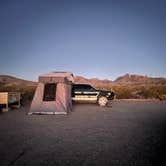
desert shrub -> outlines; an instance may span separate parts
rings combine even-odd
[[[115,86],[111,88],[115,91],[116,97],[118,99],[127,99],[132,98],[132,92],[130,88],[125,86]]]
[[[113,90],[115,93],[117,99],[122,99],[127,98],[125,99],[132,98],[133,94],[132,96],[132,92],[130,88],[126,86],[117,85],[119,86],[117,86],[108,84],[108,85],[99,86],[95,87],[98,89],[105,90]]]
[[[161,95],[162,95],[166,94],[166,86],[159,86],[155,87],[151,87],[156,90],[156,92],[160,94]]]
[[[96,86],[96,88],[106,90],[113,90],[115,92],[116,96],[116,98],[121,99],[138,98],[146,99],[149,98],[155,98],[159,99],[162,97],[160,96],[166,95],[166,86],[164,85],[141,85],[137,84],[127,85],[116,85],[106,84],[104,85]]]
[[[166,94],[166,87],[164,86],[139,86],[141,87],[137,87],[137,88],[139,92],[137,93],[141,96],[143,97],[141,98],[158,98],[156,99],[161,98],[159,97],[163,95]]]
[[[0,92],[19,92],[19,88],[18,88],[14,86],[4,87],[6,86],[2,87],[4,86],[0,86]]]
[[[33,87],[26,87],[21,89],[22,98],[23,104],[25,102],[32,101],[35,91],[36,87],[32,86]]]
[[[140,98],[145,98],[145,99],[149,98],[153,98],[154,97],[154,93],[153,95],[152,91],[149,90],[149,88],[142,86],[144,87],[140,87],[138,93],[136,93],[142,97]]]
[[[34,93],[36,88],[36,86],[32,86],[22,87],[21,88],[16,86],[12,86],[4,87],[1,86],[0,88],[0,92],[20,92],[21,94],[21,99],[22,103],[31,102],[33,98]]]
[[[128,85],[121,85],[103,84],[99,84],[101,85],[96,85],[95,88],[103,90],[112,90],[115,92],[117,100],[118,99],[122,99],[139,98],[155,98],[159,99],[163,97],[162,96],[166,95],[166,86],[164,85],[140,85],[136,84]],[[10,86],[11,87],[0,86],[0,92],[21,92],[22,97],[22,101],[23,103],[32,101],[36,86],[28,86],[24,87]]]

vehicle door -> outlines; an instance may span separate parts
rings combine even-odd
[[[91,101],[96,101],[97,99],[97,97],[99,93],[96,89],[89,85],[88,85],[84,88],[83,95],[84,100]]]
[[[72,100],[76,101],[83,100],[83,89],[82,85],[73,85],[72,90]]]

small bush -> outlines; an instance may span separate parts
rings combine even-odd
[[[0,92],[20,92],[21,94],[21,101],[22,103],[31,102],[33,98],[33,96],[35,92],[36,86],[32,86],[22,87],[20,88],[15,86],[12,86],[8,87],[0,87]]]
[[[119,99],[123,99],[138,98],[144,99],[153,98],[159,99],[163,97],[162,96],[166,95],[166,86],[164,85],[133,85],[135,84],[129,85],[113,85],[107,84],[109,85],[99,86],[95,86],[99,89],[113,90],[115,93],[117,98]]]

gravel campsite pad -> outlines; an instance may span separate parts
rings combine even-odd
[[[22,108],[18,110],[12,110],[8,112],[0,114],[0,165],[3,166],[18,165],[22,166],[39,165],[45,165],[56,166],[60,165],[65,166],[91,166],[95,165],[100,166],[150,166],[154,165],[159,166],[166,165],[166,131],[166,101],[115,101],[108,107],[100,107],[94,104],[77,104],[73,105],[73,111],[67,115],[27,115],[29,107]]]

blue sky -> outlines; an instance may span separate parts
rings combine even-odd
[[[155,77],[166,77],[166,2],[163,0],[111,0],[107,1],[103,0],[100,1],[86,0],[33,0],[0,0],[0,74],[7,74],[31,80],[36,80],[39,74],[45,73],[56,70],[67,70],[71,71],[76,75],[81,75],[89,78],[96,77],[103,79],[109,79],[113,80],[117,77],[127,73],[140,74]]]

